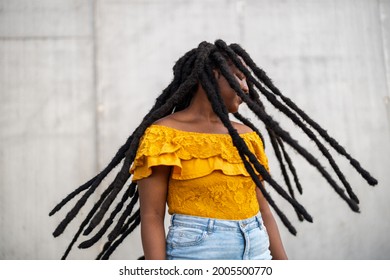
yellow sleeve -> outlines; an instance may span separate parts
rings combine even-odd
[[[252,148],[255,155],[259,161],[264,167],[268,172],[270,171],[268,162],[268,158],[265,152],[263,143],[260,137],[256,134],[254,134],[253,141],[251,141],[252,143]]]
[[[252,133],[247,141],[247,143],[248,147],[251,151],[256,157],[261,165],[268,171],[266,172],[270,172],[270,170],[267,156],[265,152],[263,143],[261,139],[256,133]],[[263,181],[263,179],[261,175],[255,170],[256,174],[258,174],[261,181]]]
[[[169,132],[159,128],[155,126],[150,126],[145,132],[143,136],[140,141],[139,147],[137,151],[135,159],[130,169],[130,173],[133,174],[132,180],[136,181],[140,179],[145,178],[151,175],[153,166],[165,165],[166,166],[176,166],[181,168],[180,158],[177,156],[175,152],[178,148],[175,144],[170,141],[172,136]]]

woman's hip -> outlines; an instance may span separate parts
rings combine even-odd
[[[240,220],[225,220],[199,217],[177,214],[172,214],[171,223],[167,237],[167,255],[168,259],[271,259],[269,248],[269,238],[260,213],[248,219]]]

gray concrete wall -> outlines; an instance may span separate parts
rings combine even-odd
[[[59,259],[87,211],[82,211],[76,220],[61,237],[54,239],[51,233],[69,208],[50,218],[47,214],[63,197],[103,168],[150,108],[153,101],[171,79],[173,63],[186,51],[204,40],[213,41],[218,38],[240,43],[265,70],[281,90],[317,121],[380,181],[377,187],[369,187],[342,157],[335,156],[361,201],[361,214],[353,213],[314,169],[298,157],[294,157],[305,191],[299,199],[314,217],[314,224],[299,223],[291,208],[271,190],[271,194],[297,228],[298,236],[291,236],[277,218],[288,255],[292,259],[390,259],[389,231],[390,200],[390,92],[390,0],[384,0],[217,0],[213,1],[101,0],[0,0],[0,255],[0,259]],[[112,257],[116,259],[134,259],[142,254],[138,230],[135,235],[125,241]],[[270,108],[269,112],[302,143],[317,153],[288,120]],[[91,259],[98,253],[98,248],[86,251],[74,250],[69,257],[73,259]],[[274,154],[267,148],[274,177],[281,182]]]

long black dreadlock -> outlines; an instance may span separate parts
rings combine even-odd
[[[61,259],[65,259],[81,234],[88,236],[102,221],[112,204],[131,177],[129,170],[135,158],[140,141],[146,129],[157,120],[174,112],[182,110],[188,106],[199,84],[203,87],[214,111],[227,129],[248,173],[288,230],[295,235],[296,231],[285,215],[277,206],[269,194],[264,188],[256,172],[279,194],[291,204],[301,221],[306,220],[312,223],[312,218],[302,205],[297,202],[288,170],[292,175],[297,191],[302,194],[302,188],[294,165],[285,147],[285,143],[290,146],[319,171],[331,186],[355,213],[359,211],[359,201],[345,177],[329,152],[313,132],[313,129],[340,154],[346,157],[359,174],[371,185],[377,185],[377,180],[361,167],[358,161],[351,157],[343,147],[287,97],[282,94],[273,84],[264,71],[257,66],[246,51],[237,44],[227,45],[223,40],[217,40],[214,44],[203,42],[180,58],[173,67],[173,80],[156,100],[153,107],[119,150],[109,164],[100,173],[65,197],[48,215],[53,215],[71,200],[82,193],[80,198],[53,232],[54,237],[59,236],[76,216],[107,175],[122,161],[122,167],[114,179],[104,191],[80,225],[78,229]],[[228,112],[223,102],[217,82],[213,74],[213,69],[217,69],[226,79],[231,87],[247,105],[257,118],[264,123],[281,170],[288,193],[272,177],[247,146],[230,121]],[[93,236],[79,244],[78,248],[89,248],[106,235],[106,242],[96,259],[107,259],[123,241],[141,223],[140,210],[134,210],[138,201],[137,182],[130,182],[119,201],[101,227]],[[316,145],[328,161],[347,192],[337,184],[330,174],[323,168],[318,160],[294,139],[265,111],[265,107],[260,99],[261,93],[269,102],[293,121]],[[230,65],[235,65],[245,76],[248,82],[249,94],[244,93],[230,70]],[[234,113],[236,118],[256,132],[264,142],[263,136],[253,123],[239,113]],[[112,226],[116,217],[118,222]]]

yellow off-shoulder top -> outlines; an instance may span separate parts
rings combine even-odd
[[[255,190],[256,186],[245,168],[236,148],[233,144],[229,134],[216,134],[189,132],[159,125],[151,125],[145,132],[142,138],[133,164],[129,171],[133,174],[132,180],[136,181],[151,175],[152,171],[151,167],[161,165],[172,166],[171,174],[168,185],[168,214],[181,214],[221,219],[229,219],[236,220],[249,218],[257,214],[259,207]],[[246,143],[251,152],[255,154],[261,164],[269,171],[268,162],[261,139],[255,132],[239,134]]]

